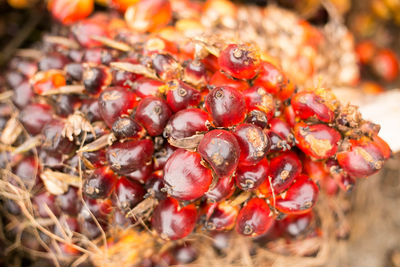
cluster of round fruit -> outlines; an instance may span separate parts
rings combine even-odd
[[[240,234],[254,237],[266,233],[276,221],[289,216],[301,218],[310,213],[317,200],[319,185],[333,195],[339,187],[349,191],[357,178],[369,176],[378,171],[391,154],[390,147],[377,135],[380,127],[362,119],[355,106],[342,106],[329,89],[321,88],[298,90],[279,67],[265,60],[256,48],[249,44],[178,40],[173,42],[159,36],[135,32],[124,26],[124,22],[112,15],[97,14],[62,30],[68,37],[46,36],[40,50],[19,52],[21,56],[13,59],[4,78],[11,91],[3,91],[0,109],[3,152],[0,164],[13,170],[7,179],[22,181],[31,192],[35,216],[45,218],[59,217],[62,224],[54,226],[54,233],[61,235],[60,225],[64,225],[74,232],[80,232],[92,240],[113,225],[137,224],[138,228],[151,228],[164,239],[174,240],[186,237],[197,227],[213,231],[228,231],[234,228]],[[22,209],[12,199],[3,201],[10,213],[18,215]]]

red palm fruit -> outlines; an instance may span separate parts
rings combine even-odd
[[[167,144],[162,147],[162,148],[155,152],[153,156],[154,164],[154,170],[162,170],[164,167],[166,163],[169,158],[173,153],[173,152],[177,149],[169,144]]]
[[[198,252],[197,249],[190,243],[186,242],[182,245],[177,246],[172,250],[172,254],[175,256],[175,261],[179,264],[188,264],[196,260],[198,256]]]
[[[7,71],[4,75],[5,80],[7,85],[8,85],[13,89],[23,82],[24,81],[26,81],[26,79],[23,74],[14,70],[10,70],[12,71]],[[35,72],[36,74],[36,71]]]
[[[337,159],[340,166],[342,168],[350,175],[357,178],[366,177],[371,175],[381,169],[383,165],[385,159],[388,154],[385,145],[385,150],[382,150],[381,143],[377,143],[367,137],[363,137],[359,140],[350,140],[350,148],[346,151],[339,152],[337,155]]]
[[[57,115],[61,117],[66,118],[70,115],[72,115],[75,111],[81,104],[80,102],[80,98],[74,95],[70,94],[71,95],[65,94],[60,94],[62,95],[53,96],[53,103],[57,103],[58,104],[53,106]]]
[[[136,111],[135,115],[135,119],[147,130],[148,134],[152,136],[156,136],[162,134],[163,130],[169,119],[172,113],[166,102],[162,99],[157,97],[150,96],[141,100],[138,105]]]
[[[60,207],[61,211],[71,216],[77,216],[81,208],[82,204],[79,198],[78,191],[78,189],[70,186],[68,190],[68,191],[63,194],[56,197],[56,204]]]
[[[145,131],[143,127],[136,122],[135,120],[130,117],[120,117],[113,123],[112,127],[112,131],[115,137],[120,140],[125,139],[138,139],[144,136],[145,135]]]
[[[319,96],[313,92],[302,91],[302,92],[297,93],[293,96],[291,100],[291,104],[296,115],[300,118],[304,120],[315,118],[320,121],[328,123],[333,121],[335,118],[334,112],[330,109],[328,105],[324,103],[324,99]]]
[[[226,72],[233,77],[239,79],[251,79],[256,75],[260,68],[260,56],[259,51],[255,48],[247,44],[240,45],[238,44],[231,44],[224,48],[221,52],[218,58],[219,65],[222,71]]]
[[[29,134],[34,135],[39,134],[47,123],[52,120],[53,112],[50,106],[46,104],[37,103],[33,103],[26,106],[21,112],[19,118],[20,121]]]
[[[44,139],[42,144],[42,148],[50,152],[56,153],[69,154],[74,148],[74,144],[67,138],[62,135],[63,130],[65,125],[63,121],[55,119],[47,123],[43,128],[42,132]]]
[[[92,13],[94,6],[94,0],[49,0],[47,7],[51,13],[54,18],[60,22],[65,25],[69,25],[87,17]]]
[[[307,212],[307,213],[296,215],[290,215],[283,219],[284,220],[278,221],[278,226],[284,234],[289,236],[290,237],[296,237],[306,232],[310,225],[314,217],[314,216],[313,212]]]
[[[334,129],[324,124],[320,124],[308,125],[304,122],[300,122],[295,125],[294,132],[295,137],[297,141],[297,146],[307,155],[313,157],[317,159],[325,159],[330,157],[336,154],[338,148],[338,144],[341,139],[340,133]]]
[[[106,87],[110,85],[112,80],[112,75],[109,69],[106,67],[100,65],[98,66],[89,66],[85,68],[82,75],[83,83],[85,89],[89,94],[96,95],[106,88]],[[112,87],[115,88],[123,88],[121,87]]]
[[[98,168],[104,166],[107,162],[106,158],[106,154],[105,149],[100,149],[100,150],[89,152],[83,152],[82,155],[82,160],[85,165],[88,169],[93,169]]]
[[[98,47],[102,46],[102,43],[91,38],[91,36],[107,37],[108,35],[106,27],[106,21],[98,20],[94,18],[89,19],[85,19],[78,22],[71,27],[71,31],[74,37],[80,44],[82,46],[86,48]]]
[[[102,120],[102,119],[99,108],[99,102],[96,100],[98,99],[84,99],[81,104],[80,111],[84,114],[85,114],[87,119],[91,122]]]
[[[19,72],[26,76],[27,78],[31,78],[38,70],[38,65],[36,61],[34,60],[23,59],[19,58],[15,58],[15,61],[11,60],[10,65],[11,68],[14,69]]]
[[[164,132],[164,136],[169,138],[170,137],[174,139],[180,139],[192,136],[199,132],[204,132],[208,130],[207,126],[207,122],[209,118],[208,114],[204,111],[200,109],[196,108],[188,108],[190,109],[185,109],[178,112],[172,116],[165,127]]]
[[[231,78],[228,77],[223,73],[219,71],[216,71],[210,79],[209,84],[209,85],[213,85],[218,87],[223,86],[228,86],[233,88],[239,91],[243,91],[249,88],[249,86],[247,82],[242,80],[238,80]]]
[[[183,72],[182,77],[183,81],[196,87],[197,88],[201,88],[206,86],[208,78],[205,66],[201,61],[195,60],[186,60],[183,64]]]
[[[355,51],[359,61],[362,64],[367,64],[371,61],[373,57],[376,52],[376,48],[375,44],[371,41],[363,41],[359,43],[358,43],[355,48]]]
[[[131,72],[120,70],[115,69],[113,70],[112,71],[112,82],[111,82],[113,86],[120,86],[125,88],[130,89],[132,88],[135,81],[142,77],[141,75]]]
[[[64,75],[61,71],[57,70],[49,70],[47,71],[39,72],[32,77],[31,81],[32,87],[33,85],[33,90],[36,94],[41,95],[46,92],[50,90],[56,89],[62,86],[66,86],[66,80]]]
[[[155,71],[156,75],[162,80],[166,81],[174,79],[180,78],[181,74],[181,68],[179,63],[175,60],[173,56],[167,53],[153,53],[150,57],[152,66]]]
[[[286,214],[300,214],[309,212],[315,204],[317,200],[319,190],[315,182],[305,175],[301,175],[296,178],[296,182],[292,184],[289,188],[286,193],[279,196],[275,201],[275,208],[279,211]]]
[[[174,240],[180,239],[190,234],[193,230],[195,226],[197,218],[197,211],[195,205],[191,204],[183,207],[179,207],[178,201],[172,198],[167,198],[159,203],[159,205],[155,209],[151,220],[153,228],[157,231],[161,238],[165,239]]]
[[[274,117],[275,111],[275,104],[273,96],[266,91],[263,87],[258,86],[254,86],[250,88],[243,91],[243,95],[245,99],[248,111],[256,110],[260,110],[264,112],[266,115],[268,120],[272,119]]]
[[[167,40],[167,39],[160,36],[151,36],[145,41],[143,49],[143,55],[148,56],[159,53],[168,53],[172,55],[177,56],[179,51],[181,47],[178,47],[177,43],[174,41]],[[161,35],[162,33],[162,29],[159,33]]]
[[[241,93],[235,89],[231,87],[225,86],[220,87],[216,87],[207,95],[205,104],[207,110],[210,114],[216,127],[227,127],[232,126],[239,123],[243,121],[247,112],[245,102]]]
[[[213,202],[218,202],[224,199],[228,198],[233,194],[235,190],[235,185],[234,180],[231,176],[228,176],[224,177],[220,177],[217,182],[217,183],[213,188],[208,191],[207,191],[205,195],[208,201]]]
[[[392,152],[388,144],[381,138],[377,135],[373,136],[373,142],[376,147],[380,150],[385,160],[389,159],[392,155]]]
[[[267,127],[268,125],[268,120],[267,113],[266,115],[263,111],[257,110],[251,110],[247,115],[245,122],[250,123],[259,127],[263,129]]]
[[[13,173],[23,181],[23,182],[27,187],[28,188],[33,188],[31,187],[39,182],[39,171],[40,173],[39,165],[38,161],[32,156],[28,156],[24,158],[13,168]]]
[[[201,95],[199,91],[192,87],[180,81],[174,81],[168,83],[166,99],[169,106],[174,113],[187,108],[193,106],[193,107],[198,106],[201,100]]]
[[[146,196],[150,196],[154,197],[159,200],[163,200],[167,197],[167,193],[163,192],[164,185],[165,187],[163,180],[162,173],[163,172],[159,171],[158,172],[154,172],[146,182],[145,187],[147,191],[147,192]]]
[[[372,81],[363,81],[361,85],[362,92],[366,94],[372,94],[377,95],[384,92],[385,90],[385,88],[380,84],[376,82]]]
[[[254,82],[254,86],[260,86],[264,88],[268,92],[276,96],[281,100],[285,100],[289,98],[293,94],[295,87],[288,79],[282,71],[272,64],[268,62],[261,62],[261,69],[259,74]]]
[[[289,143],[287,140],[276,133],[270,130],[267,130],[266,132],[269,138],[271,144],[269,150],[273,152],[280,152],[290,150],[292,146],[292,142]]]
[[[53,69],[55,69],[62,70],[65,66],[70,61],[68,57],[61,53],[57,52],[51,52],[47,54],[46,54],[39,60],[38,65],[38,69],[41,71],[47,71]]]
[[[215,203],[206,205],[205,211],[206,217],[205,228],[210,231],[225,231],[230,230],[234,227],[239,210],[238,206],[233,206],[225,201],[220,203]]]
[[[281,193],[285,190],[290,187],[294,180],[301,174],[302,170],[302,164],[297,154],[292,151],[288,151],[281,154],[271,159],[269,168],[268,177],[260,186],[258,189],[261,194],[267,197],[277,195]]]
[[[86,178],[83,184],[82,190],[85,195],[91,198],[98,199],[98,198],[103,199],[109,196],[114,188],[117,181],[117,178],[110,168],[106,166],[107,167],[102,167],[94,170],[90,176]]]
[[[167,0],[142,0],[132,5],[126,10],[125,15],[125,20],[128,26],[132,29],[138,32],[151,32],[161,28],[169,23],[172,18],[172,11],[170,2]]]
[[[135,181],[142,183],[144,183],[150,178],[153,171],[153,164],[146,164],[144,165],[138,169],[125,175],[128,178]]]
[[[253,237],[258,236],[265,233],[272,227],[274,220],[272,214],[268,205],[264,199],[254,198],[249,200],[245,206],[241,209],[238,215],[236,225],[236,231],[240,234]]]
[[[310,178],[317,182],[322,180],[329,176],[329,172],[327,171],[326,170],[324,161],[315,161],[310,158],[311,157],[305,156],[302,161],[303,165],[304,171]]]
[[[129,212],[133,208],[141,201],[143,200],[145,193],[144,187],[139,183],[135,181],[130,180],[125,177],[120,177],[116,184],[115,189],[115,198],[118,206],[121,210],[125,212]]]
[[[108,65],[114,60],[114,56],[111,53],[110,49],[99,47],[95,47],[91,48],[84,49],[83,60],[86,64],[97,65],[103,64],[104,65]],[[108,74],[108,78],[109,76],[111,81],[111,76],[112,75]]]
[[[288,149],[295,144],[295,139],[291,128],[287,122],[281,119],[277,118],[274,118],[269,121],[270,130],[268,131],[271,132],[275,134],[281,138],[285,144],[280,144],[282,145],[286,145],[286,149],[287,147]],[[279,147],[280,143],[276,144],[275,145]],[[270,134],[269,136],[270,138],[274,135]],[[275,142],[270,142],[273,143]],[[282,149],[277,149],[280,150]]]
[[[204,195],[207,191],[212,181],[212,174],[210,170],[202,165],[200,153],[192,152],[182,149],[177,149],[170,157],[166,163],[164,169],[164,176],[163,178],[165,186],[169,195],[179,200],[187,201],[194,200]]]
[[[240,156],[240,148],[238,142],[233,134],[227,131],[223,130],[212,130],[205,134],[199,144],[198,148],[198,152],[202,157],[211,167],[214,171],[218,177],[231,176],[236,169],[238,165]]]
[[[160,96],[161,94],[161,90],[160,92],[161,87],[165,86],[165,83],[162,82],[157,80],[151,79],[146,77],[142,77],[142,78],[137,79],[133,84],[132,88],[137,95],[139,97],[144,98],[148,96]]]
[[[293,128],[296,122],[296,115],[292,105],[289,105],[284,108],[284,116],[286,121],[291,128]]]
[[[152,159],[152,155],[154,150],[153,142],[147,138],[143,140],[135,141],[129,141],[122,143],[115,143],[107,149],[106,153],[107,159],[110,164],[112,170],[119,174],[129,174],[129,173],[139,169],[146,165],[150,164]]]
[[[264,158],[269,149],[270,145],[270,141],[267,135],[263,131],[262,129],[257,126],[250,124],[246,123],[242,123],[237,126],[233,132],[238,142],[240,149],[240,156],[239,160],[241,165],[253,165],[257,163]]]
[[[110,87],[103,91],[100,95],[98,100],[99,104],[99,111],[105,123],[112,129],[113,124],[121,115],[125,114],[129,114],[131,110],[135,107],[136,103],[136,95],[122,87]]]
[[[108,2],[112,5],[110,6],[116,9],[121,12],[125,12],[130,6],[135,4],[140,0],[112,0]]]
[[[53,213],[53,215],[58,216],[59,214],[59,210],[56,204],[55,200],[55,196],[47,192],[43,192],[36,195],[32,197],[32,202],[38,215],[43,218],[49,218],[51,213]],[[47,206],[49,210],[46,208]]]
[[[256,189],[264,182],[268,175],[269,164],[267,160],[264,158],[256,164],[248,166],[244,165],[239,165],[236,171],[236,175],[234,177],[236,182],[236,186],[243,190],[252,190]]]
[[[372,67],[375,72],[378,76],[386,81],[390,82],[395,80],[398,78],[399,72],[399,63],[397,57],[397,56],[392,50],[386,49],[381,49],[373,58],[372,63]]]

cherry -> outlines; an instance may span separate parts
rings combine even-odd
[[[338,148],[338,144],[341,139],[341,134],[334,129],[324,124],[320,124],[308,125],[304,122],[300,122],[295,125],[294,130],[294,134],[297,141],[297,145],[306,155],[311,156],[317,159],[324,159],[328,158],[336,154]]]
[[[235,189],[234,179],[230,176],[227,176],[219,178],[217,184],[212,188],[207,191],[205,195],[207,199],[208,200],[212,202],[219,202],[224,199],[228,198],[234,193]]]
[[[183,63],[183,73],[182,78],[185,82],[190,84],[196,87],[197,88],[201,88],[205,86],[207,82],[207,75],[205,66],[201,61],[195,60],[188,60],[184,62]]]
[[[13,103],[19,108],[23,108],[29,104],[31,102],[34,95],[32,88],[29,82],[27,81],[23,81],[18,85],[14,88],[13,92],[14,92],[12,99]]]
[[[125,139],[127,138],[132,139],[136,139],[142,137],[145,133],[143,127],[142,127],[133,119],[129,117],[120,117],[113,123],[112,130],[112,131],[114,135],[117,139]]]
[[[147,130],[148,134],[152,136],[156,136],[162,134],[164,128],[167,123],[169,118],[171,115],[171,111],[166,102],[162,99],[157,97],[150,96],[141,100],[138,105],[135,115],[135,119]]]
[[[320,121],[328,123],[333,121],[335,117],[334,111],[330,110],[328,105],[324,103],[324,99],[319,96],[313,92],[302,91],[294,95],[291,100],[291,103],[296,116],[304,120],[315,118]]]
[[[78,189],[74,187],[69,187],[68,191],[65,193],[56,197],[56,203],[61,210],[63,212],[71,216],[77,216],[81,208],[82,204],[80,200],[79,201]]]
[[[32,199],[34,206],[38,215],[43,218],[49,218],[50,216],[48,211],[45,207],[47,206],[54,215],[57,216],[59,215],[59,210],[55,202],[55,196],[47,192],[43,192],[34,196]]]
[[[179,200],[185,200],[187,201],[194,200],[204,195],[207,191],[212,181],[212,175],[211,171],[202,165],[200,154],[182,149],[177,149],[170,157],[167,161],[164,168],[164,176],[163,178],[168,194],[173,197]]]
[[[272,119],[275,113],[275,101],[272,95],[266,91],[263,87],[259,86],[254,86],[250,88],[243,91],[243,95],[245,99],[248,111],[256,110],[260,110],[264,112],[266,115],[268,120]]]
[[[168,83],[168,89],[166,97],[168,105],[174,113],[180,110],[185,109],[191,106],[195,107],[200,103],[201,97],[200,92],[194,88],[180,81],[172,81]]]
[[[65,124],[60,120],[53,119],[53,120],[49,122],[43,127],[42,132],[44,138],[42,148],[50,152],[56,153],[69,154],[74,149],[74,144],[67,138],[62,135],[62,132],[64,128]]]
[[[111,84],[112,78],[111,74],[108,68],[107,68],[103,66],[91,66],[85,68],[82,75],[83,83],[85,89],[89,94],[96,95],[109,85]]]
[[[118,118],[120,116],[124,114],[128,114],[133,108],[136,104],[136,96],[131,92],[121,87],[110,87],[105,90],[100,94],[99,99],[99,111],[106,124],[112,129],[113,124]]]
[[[268,92],[276,96],[281,100],[286,100],[291,96],[295,89],[294,85],[290,82],[282,71],[272,64],[265,61],[261,63],[261,69],[259,74],[254,82],[254,86],[260,86],[264,88]]]
[[[241,122],[244,120],[246,112],[246,107],[245,102],[241,93],[235,89],[231,87],[225,86],[215,88],[206,96],[206,110],[210,113],[214,123],[218,127],[227,127],[232,126]]]
[[[269,168],[268,177],[264,182],[259,188],[260,193],[268,197],[272,195],[276,195],[281,193],[285,190],[290,187],[294,180],[301,174],[302,170],[302,164],[300,160],[296,154],[292,151],[288,151],[281,154],[271,159]]]
[[[161,94],[160,89],[161,87],[166,85],[163,82],[156,80],[144,77],[142,77],[133,82],[132,88],[137,96],[143,98],[147,97],[148,96],[158,96]]]
[[[233,134],[227,131],[223,130],[212,130],[205,134],[200,143],[198,147],[198,151],[204,160],[209,164],[219,178],[220,177],[229,176],[233,174],[239,162],[240,154],[240,148],[238,142]]]
[[[234,227],[238,213],[239,213],[239,208],[231,205],[226,202],[220,202],[222,203],[207,204],[209,205],[205,208],[206,218],[205,226],[207,230],[212,231],[223,231],[232,229]]]
[[[290,214],[300,214],[309,212],[315,204],[317,200],[319,190],[315,182],[310,179],[305,175],[301,175],[296,178],[296,182],[291,185],[285,194],[280,195],[280,197],[276,199],[275,204],[276,209],[283,213]]]
[[[155,209],[151,220],[153,228],[157,231],[161,238],[166,239],[175,240],[180,239],[190,234],[193,230],[195,226],[197,218],[197,211],[195,205],[191,204],[183,207],[179,207],[178,201],[172,198],[168,198],[161,201]]]
[[[137,205],[141,201],[142,201],[145,194],[145,191],[143,187],[140,183],[130,180],[124,177],[121,177],[116,184],[115,193],[117,205],[122,211],[127,212]]]
[[[33,103],[26,106],[21,112],[19,118],[20,121],[24,127],[31,135],[35,135],[40,133],[45,125],[52,119],[52,111],[50,106],[46,104]]]
[[[244,165],[239,165],[237,169],[235,177],[236,185],[238,187],[242,190],[253,190],[258,188],[264,181],[267,178],[268,174],[269,165],[268,161],[264,158],[256,164],[248,166]]]
[[[231,78],[228,77],[223,73],[219,71],[216,71],[210,79],[209,84],[209,85],[213,85],[217,87],[224,86],[228,86],[235,89],[239,91],[243,91],[249,88],[249,86],[247,82],[242,80],[238,80]]]
[[[108,167],[100,167],[102,168],[95,169],[91,175],[85,179],[82,189],[86,196],[96,199],[99,198],[103,199],[109,196],[114,188],[117,180],[116,176],[113,173]]]
[[[247,202],[247,203],[240,211],[237,218],[236,227],[236,231],[240,234],[247,236],[258,236],[268,231],[273,225],[274,219],[271,215],[270,209],[265,200],[258,198],[253,198]]]
[[[143,140],[135,141],[129,141],[122,143],[115,143],[107,149],[106,153],[107,159],[110,164],[111,169],[117,173],[122,174],[128,174],[143,167],[143,166],[151,163],[152,156],[154,149],[153,142],[147,138]]]
[[[209,118],[208,114],[204,111],[200,109],[194,108],[189,108],[177,112],[170,118],[164,130],[164,137],[171,137],[175,139],[180,139],[192,136],[199,132],[204,132],[208,130],[207,126],[207,122]]]
[[[257,164],[261,160],[262,160],[268,151],[270,144],[268,136],[264,133],[262,129],[257,126],[251,124],[243,123],[238,125],[235,129],[233,133],[237,139],[240,149],[240,164],[245,165],[252,165]]]
[[[260,58],[259,51],[249,45],[230,44],[225,48],[221,51],[218,60],[221,70],[236,78],[241,79],[252,79],[256,75],[259,70],[260,66]]]

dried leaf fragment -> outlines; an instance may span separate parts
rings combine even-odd
[[[82,113],[78,111],[68,117],[63,130],[62,132],[62,136],[67,138],[71,141],[73,141],[74,137],[74,136],[78,136],[83,132],[91,132],[95,137],[96,135],[94,129],[90,123],[84,116]]]
[[[63,194],[68,191],[68,187],[70,186],[79,187],[81,182],[79,177],[60,172],[56,172],[49,169],[45,169],[44,172],[42,172],[40,176],[48,192],[54,195],[59,195]]]

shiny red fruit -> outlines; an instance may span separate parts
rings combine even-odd
[[[241,93],[235,89],[231,87],[225,86],[215,88],[206,96],[206,109],[210,114],[216,127],[227,127],[232,126],[241,122],[244,120],[246,113],[246,107],[244,99]]]
[[[146,164],[144,165],[138,169],[132,172],[125,174],[124,175],[128,178],[135,181],[142,183],[144,183],[150,178],[153,171],[153,164]]]
[[[201,96],[200,91],[180,81],[173,81],[168,83],[168,87],[166,97],[167,102],[169,106],[174,113],[189,107],[194,107],[198,106],[201,100]]]
[[[218,62],[221,70],[238,79],[252,79],[256,75],[260,68],[260,56],[258,51],[253,47],[246,45],[231,44],[224,48],[221,52],[218,58]]]
[[[136,122],[135,120],[130,117],[120,117],[113,123],[112,127],[112,131],[115,137],[120,140],[123,139],[136,139],[140,138],[145,135],[145,131],[143,127]]]
[[[106,87],[110,85],[112,80],[112,76],[110,71],[107,67],[101,66],[91,66],[85,68],[82,74],[83,85],[84,85],[86,92],[92,95],[96,95],[106,88]],[[113,87],[116,88],[123,88],[121,87]]]
[[[77,216],[81,208],[82,204],[81,200],[79,199],[78,190],[77,188],[73,187],[70,186],[68,190],[68,191],[63,194],[56,197],[56,204],[60,207],[61,211],[71,216]]]
[[[106,26],[104,21],[98,21],[93,18],[82,20],[75,24],[71,27],[71,31],[76,40],[84,47],[87,48],[102,46],[102,43],[98,41],[92,39],[91,36],[107,37],[108,33],[107,34]]]
[[[294,111],[297,116],[302,119],[305,120],[314,118],[320,121],[328,123],[334,121],[335,115],[333,111],[329,109],[329,106],[324,103],[325,101],[319,96],[313,92],[302,91],[296,94],[292,97],[291,102]]]
[[[212,231],[226,231],[231,229],[234,227],[239,210],[238,206],[233,206],[226,202],[217,203],[210,204],[209,203],[205,209],[206,219],[205,226],[207,230]]]
[[[162,134],[163,130],[169,119],[172,113],[166,102],[162,99],[157,97],[150,96],[141,100],[138,105],[136,111],[135,115],[135,119],[147,130],[148,134],[152,136],[156,136]]]
[[[170,157],[166,163],[164,169],[164,176],[163,178],[165,186],[169,195],[179,200],[185,200],[187,201],[194,200],[202,196],[207,192],[212,181],[212,172],[201,163],[201,157],[199,153],[188,151],[184,149],[177,149]]]
[[[263,87],[259,86],[254,86],[242,92],[245,99],[248,111],[257,110],[263,111],[266,115],[267,116],[267,120],[269,120],[273,118],[275,113],[275,101],[272,95],[266,91]]]
[[[207,85],[207,74],[206,69],[204,65],[201,61],[195,60],[188,60],[183,63],[183,80],[187,83],[191,84],[197,88],[201,88]]]
[[[196,108],[188,108],[190,109],[185,109],[178,112],[171,117],[165,127],[164,132],[164,136],[168,138],[170,137],[174,139],[180,139],[192,136],[199,132],[204,132],[208,130],[207,126],[207,122],[210,116],[204,111],[200,109]]]
[[[300,214],[309,212],[315,204],[317,200],[319,190],[317,186],[314,181],[313,181],[305,175],[301,175],[296,178],[296,182],[288,189],[286,193],[277,198],[275,202],[275,208],[283,213],[290,214]]]
[[[246,123],[250,123],[259,127],[263,129],[267,127],[268,125],[268,116],[263,111],[257,110],[252,110],[252,111],[248,113],[245,121]]]
[[[216,71],[212,76],[209,81],[209,85],[213,85],[217,87],[224,86],[228,86],[233,88],[239,91],[243,91],[249,88],[249,84],[246,81],[234,79],[234,78],[227,77],[227,75],[219,71]]]
[[[256,164],[248,166],[244,165],[239,165],[236,171],[234,178],[236,182],[236,186],[242,190],[252,190],[256,189],[267,179],[269,166],[268,160],[264,158]]]
[[[22,109],[24,107],[30,103],[33,99],[34,93],[31,84],[27,81],[23,81],[25,82],[22,82],[14,88],[13,92],[14,92],[12,99],[13,102],[17,107]]]
[[[156,75],[162,80],[166,81],[179,78],[181,74],[180,73],[180,66],[173,56],[167,53],[155,53],[150,56],[151,58],[151,62],[152,66],[155,71]]]
[[[48,151],[55,153],[69,154],[73,150],[75,145],[68,138],[64,137],[62,133],[65,126],[64,122],[60,120],[53,119],[53,120],[47,123],[43,128],[42,132],[44,139],[42,144],[42,148]]]
[[[110,164],[111,169],[117,173],[124,175],[139,169],[146,165],[150,164],[152,159],[152,155],[154,150],[153,142],[147,138],[143,140],[135,141],[129,141],[122,143],[115,143],[107,149],[106,155],[107,159]]]
[[[148,96],[157,96],[161,95],[160,88],[166,84],[160,81],[144,77],[138,79],[133,83],[132,88],[137,96],[143,98],[147,97]]]
[[[238,142],[233,134],[227,131],[223,130],[212,130],[204,135],[198,146],[198,151],[204,160],[209,164],[219,178],[220,177],[228,176],[232,175],[238,165],[240,156],[240,148]]]
[[[208,191],[207,191],[205,195],[208,201],[213,202],[220,202],[221,200],[229,198],[234,192],[235,190],[235,181],[233,177],[228,176],[219,178],[217,183],[213,188]]]
[[[97,169],[88,177],[84,181],[83,185],[82,190],[86,196],[90,197],[95,199],[100,198],[102,199],[108,197],[111,193],[117,181],[117,177],[115,175],[110,169],[109,167],[102,167]]]
[[[14,174],[21,179],[23,183],[28,187],[26,188],[32,188],[35,184],[39,182],[39,174],[40,172],[38,160],[34,158],[36,157],[30,156],[28,156],[24,158],[13,168],[13,174]]]
[[[238,142],[240,149],[240,158],[239,160],[241,165],[253,165],[257,163],[264,158],[269,149],[270,145],[270,141],[267,135],[263,131],[262,129],[257,126],[250,124],[246,123],[242,123],[237,126],[233,132]]]
[[[172,198],[167,198],[159,203],[159,204],[154,211],[151,221],[153,227],[157,232],[163,239],[175,240],[180,239],[190,234],[193,230],[195,226],[197,218],[197,211],[195,205],[191,204],[183,207],[179,207],[178,201]]]
[[[54,18],[60,22],[65,25],[69,25],[80,20],[85,18],[91,14],[93,10],[94,6],[94,0],[51,0],[48,3],[48,8]]]
[[[297,146],[307,155],[313,157],[317,159],[324,159],[328,158],[332,156],[337,152],[339,141],[341,140],[341,136],[339,132],[332,128],[324,124],[320,124],[308,125],[304,122],[300,122],[295,125],[294,132],[295,137],[297,141]]]
[[[274,220],[272,214],[268,205],[264,199],[254,198],[249,200],[245,206],[241,209],[237,218],[236,227],[236,231],[240,234],[247,236],[258,236],[265,233],[272,227]]]
[[[115,196],[117,205],[121,210],[125,212],[129,212],[133,208],[141,201],[143,200],[145,193],[144,187],[139,183],[128,179],[124,177],[120,177],[115,187]]]
[[[389,82],[393,81],[397,79],[399,75],[399,62],[397,58],[397,55],[392,51],[388,49],[382,49],[375,55],[372,61],[372,65],[373,69],[378,76]]]
[[[52,120],[53,114],[51,107],[46,104],[34,103],[26,106],[21,112],[19,118],[20,121],[24,127],[31,135],[35,135],[40,133],[45,125]]]

